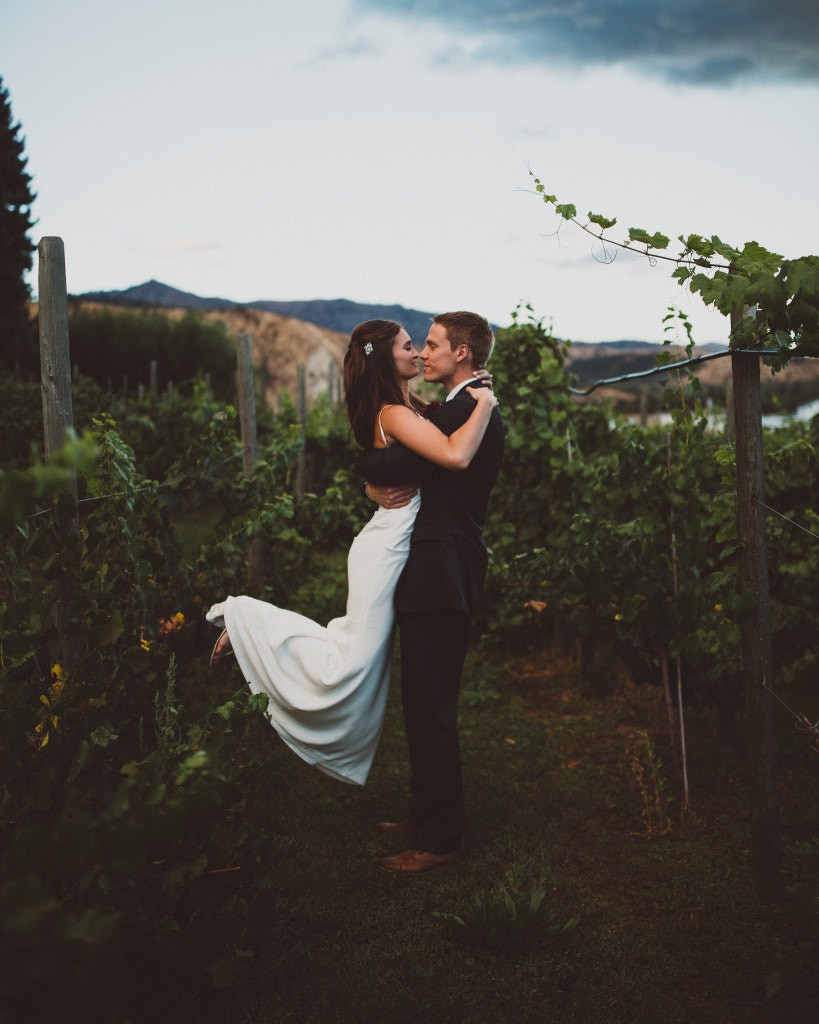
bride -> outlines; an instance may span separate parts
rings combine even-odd
[[[392,657],[394,617],[393,593],[409,553],[410,539],[421,498],[417,491],[404,507],[387,510],[380,507],[352,543],[348,558],[348,596],[346,614],[324,627],[299,614],[247,596],[230,597],[209,609],[206,620],[223,628],[210,659],[214,666],[232,652],[251,691],[268,695],[267,717],[282,739],[299,757],[339,780],[364,785],[380,738],[387,697]],[[477,451],[497,401],[488,387],[466,389],[478,402],[468,421],[448,437],[422,416],[427,406],[409,391],[409,382],[419,374],[410,335],[396,322],[372,319],[354,328],[344,362],[345,401],[354,438],[364,448],[384,448],[398,442],[441,467],[455,471],[466,468]]]

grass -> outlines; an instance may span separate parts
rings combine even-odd
[[[247,796],[247,826],[265,830],[270,836],[264,875],[257,879],[264,923],[249,945],[240,985],[201,994],[200,1020],[236,1024],[381,1022],[619,1024],[798,1024],[816,1019],[819,1006],[817,897],[819,860],[810,841],[817,835],[815,800],[819,758],[788,722],[782,769],[783,850],[794,903],[778,910],[759,906],[751,889],[742,758],[718,742],[708,716],[688,715],[690,801],[687,810],[674,773],[657,692],[621,681],[607,697],[586,693],[573,665],[530,653],[493,674],[491,687],[477,677],[461,704],[462,744],[469,819],[464,861],[421,878],[376,872],[375,860],[402,847],[377,835],[372,824],[405,812],[408,771],[397,686],[393,686],[383,738],[367,787],[358,789],[335,782],[299,761],[273,734],[259,733],[270,750],[267,769]],[[470,926],[453,928],[453,916]]]

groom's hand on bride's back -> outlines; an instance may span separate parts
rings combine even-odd
[[[377,486],[371,483],[366,483],[366,494],[370,499],[383,508],[390,509],[395,509],[406,506],[418,491],[417,486],[411,484],[392,487]]]

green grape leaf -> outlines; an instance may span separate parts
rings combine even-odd
[[[555,208],[557,213],[565,220],[571,220],[577,217],[577,211],[575,205],[571,204],[557,204]]]
[[[809,295],[819,297],[819,257],[807,257],[799,260],[786,261],[782,265],[782,270],[785,275],[789,292],[795,296]]]
[[[595,214],[590,211],[588,215],[590,222],[598,225],[604,230],[612,227],[617,223],[616,218],[608,218],[600,214]]]
[[[779,269],[782,259],[781,255],[770,252],[752,240],[745,244],[740,252],[733,257],[736,266],[745,273],[750,275],[760,272],[774,273]]]
[[[653,235],[651,235],[643,229],[637,228],[629,228],[628,232],[629,242],[636,242],[644,244],[649,248],[660,249],[664,249],[668,247],[670,241],[669,237],[657,232]]]
[[[714,251],[718,253],[731,262],[735,261],[740,255],[737,250],[721,240],[718,236],[712,236],[711,241]]]
[[[691,234],[687,236],[679,236],[679,241],[681,241],[685,247],[685,251],[695,252],[698,256],[705,258],[712,256],[714,253],[714,249],[711,243],[700,235],[695,234]]]
[[[122,633],[124,629],[121,615],[119,610],[115,609],[113,612],[101,626],[99,632],[98,637],[100,645],[113,645]]]

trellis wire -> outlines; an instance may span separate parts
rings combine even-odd
[[[613,384],[635,379],[646,378],[654,375],[705,362],[713,359],[740,354],[757,355],[767,355],[776,354],[771,351],[761,350],[751,350],[729,349],[693,357],[689,359],[642,371],[597,381],[585,390],[578,389],[565,385],[560,385],[549,390],[565,390],[573,394],[582,396],[589,395],[600,386]]]

